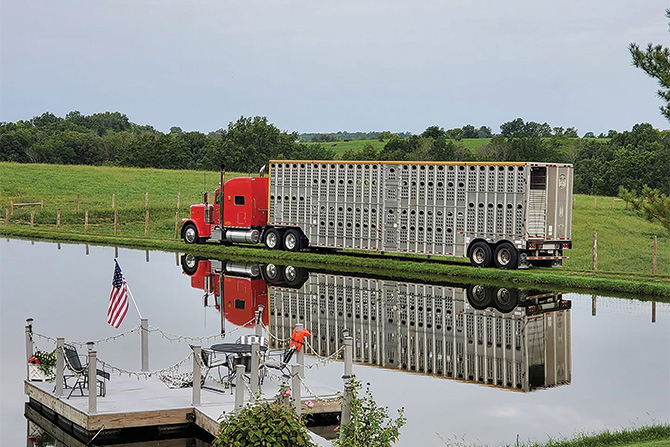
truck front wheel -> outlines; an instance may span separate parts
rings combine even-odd
[[[282,249],[282,236],[280,231],[274,228],[270,228],[272,229],[267,230],[263,238],[264,243],[267,248],[273,250],[277,249]]]
[[[182,235],[184,240],[187,244],[194,244],[199,242],[198,232],[196,226],[192,223],[187,223],[184,227],[182,231]]]
[[[494,257],[495,264],[498,268],[505,269],[513,269],[517,267],[518,254],[516,248],[511,244],[507,242],[503,242],[495,248]]]

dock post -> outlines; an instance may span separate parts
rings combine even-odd
[[[244,375],[246,367],[242,364],[236,365],[235,386],[235,410],[236,410],[244,406]]]
[[[55,393],[56,397],[62,397],[63,393],[64,381],[64,348],[65,338],[57,338],[56,351],[56,379]]]
[[[25,333],[26,363],[26,377],[29,381],[30,377],[30,371],[29,362],[33,355],[34,347],[32,337],[32,325],[34,320],[31,318],[26,319]]]
[[[201,375],[200,360],[202,357],[201,346],[193,346],[193,379],[192,402],[192,406],[197,406],[201,404]]]
[[[352,382],[354,378],[353,371],[353,337],[349,336],[348,331],[344,338],[344,374],[342,378],[344,382],[344,397],[342,406],[341,417],[340,439],[342,439],[343,433],[342,426],[349,424],[351,416],[351,405],[353,398],[353,384]]]
[[[304,352],[302,349],[298,349],[296,355],[297,353],[297,365],[299,366],[298,373],[300,377],[304,377]],[[297,323],[295,329],[297,334],[304,330],[304,325],[301,323]],[[303,345],[304,347],[304,342]]]
[[[300,365],[291,365],[292,387],[292,394],[294,409],[299,416],[301,413],[301,384],[300,369]]]
[[[256,341],[254,341],[251,346],[251,373],[250,386],[252,395],[251,397],[251,401],[254,402],[257,396],[259,385],[260,351],[260,344]]]
[[[89,389],[88,404],[88,411],[89,415],[97,413],[97,354],[95,350],[92,349],[88,351],[88,385]],[[89,344],[89,347],[92,347],[92,344]]]
[[[148,319],[142,317],[140,326],[141,340],[141,371],[145,372],[149,371],[149,334]]]

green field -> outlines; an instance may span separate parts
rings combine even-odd
[[[189,205],[202,201],[202,191],[214,189],[220,180],[217,172],[182,171],[128,168],[0,163],[0,233],[21,236],[162,248],[211,254],[233,254],[237,256],[259,256],[335,265],[344,268],[368,268],[427,275],[443,274],[492,281],[525,282],[634,293],[670,295],[670,234],[659,225],[647,222],[625,209],[624,202],[616,201],[612,210],[612,198],[598,197],[595,206],[593,196],[577,196],[573,216],[573,250],[568,250],[569,258],[562,269],[536,268],[529,271],[502,271],[494,269],[474,269],[461,263],[425,263],[423,257],[399,266],[398,262],[379,256],[361,260],[349,257],[301,253],[271,252],[243,247],[205,246],[187,246],[174,238],[176,217],[188,217]],[[7,216],[11,201],[18,203],[37,202],[44,199],[44,207],[15,207],[14,216]],[[592,271],[593,232],[598,232],[598,273]],[[657,235],[657,275],[651,276],[653,235]],[[144,237],[146,212],[145,206],[145,193],[148,193],[149,225],[148,239]],[[114,235],[113,195],[118,216],[118,234]],[[85,210],[89,211],[89,232],[84,231]],[[35,212],[34,219],[35,229],[30,228],[31,209]],[[56,229],[58,209],[61,214],[60,228]],[[226,179],[240,174],[227,173]]]
[[[653,447],[670,446],[670,425],[656,425],[643,427],[635,429],[626,429],[613,432],[607,431],[596,434],[582,434],[571,439],[559,440],[555,440],[545,443],[529,443],[517,444],[517,446],[524,447]]]

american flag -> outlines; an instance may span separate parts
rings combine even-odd
[[[122,322],[128,310],[128,293],[126,281],[115,258],[115,265],[114,274],[112,282],[112,289],[110,295],[107,317],[107,322],[116,328],[118,328]]]

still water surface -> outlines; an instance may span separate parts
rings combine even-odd
[[[312,328],[314,347],[324,357],[337,347],[343,325],[353,326],[359,362],[353,370],[361,382],[370,382],[375,399],[392,411],[403,406],[408,423],[402,430],[399,446],[440,445],[455,441],[490,444],[513,443],[518,439],[543,441],[555,437],[670,421],[670,306],[658,302],[652,323],[652,302],[558,293],[543,299],[546,311],[527,308],[476,311],[460,287],[408,284],[400,278],[395,284],[356,276],[313,274],[302,284],[261,285],[250,292],[247,304],[228,295],[223,299],[226,319],[223,323],[216,306],[217,277],[201,273],[222,268],[218,262],[183,265],[176,254],[119,249],[119,262],[143,316],[166,333],[205,337],[220,333],[223,324],[227,342],[253,330],[242,327],[252,306],[266,304],[271,329],[282,337],[302,314],[306,315],[305,324]],[[25,376],[24,319],[34,318],[34,332],[80,341],[97,340],[123,333],[139,324],[133,305],[118,331],[105,323],[115,248],[82,246],[5,239],[0,242],[0,332],[1,338],[0,393],[0,445],[22,445],[27,441],[22,381]],[[518,371],[499,381],[468,364],[467,342],[459,352],[458,335],[432,339],[425,334],[436,332],[440,313],[454,312],[454,328],[440,327],[439,331],[467,332],[468,322],[477,313],[508,323],[510,331],[509,350],[522,357]],[[383,318],[373,323],[363,308],[347,307],[345,296],[338,309],[336,292],[330,304],[328,290],[336,289],[339,281],[353,288],[362,287],[384,304],[384,291],[391,287],[402,292],[405,305],[378,309]],[[97,346],[98,355],[112,365],[132,371],[140,370],[139,341],[135,332]],[[173,342],[153,332],[150,344],[150,370],[171,366],[191,353],[187,343]],[[326,384],[341,388],[342,363],[334,362],[309,372]],[[240,287],[233,279],[253,269],[246,265],[222,287]],[[49,340],[35,338],[40,349],[53,350]],[[448,295],[451,305],[437,305],[436,295]],[[329,319],[318,315],[329,309],[342,316]],[[479,375],[494,386],[478,383]],[[423,308],[419,317],[418,306],[431,306],[430,312]]]

